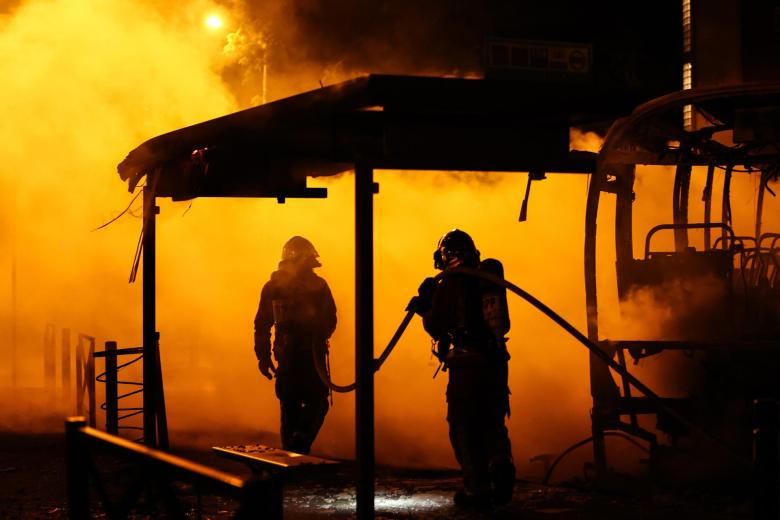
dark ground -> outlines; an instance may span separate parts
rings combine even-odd
[[[711,519],[747,519],[752,517],[748,500],[729,489],[666,489],[633,480],[628,477],[619,479],[621,491],[598,491],[584,483],[555,486],[547,486],[518,480],[514,499],[509,505],[487,513],[457,510],[451,503],[451,496],[460,484],[457,472],[408,470],[378,468],[376,502],[377,518],[487,518],[612,520],[628,518],[636,520]],[[64,438],[63,434],[24,434],[0,432],[0,519],[31,518],[66,518]],[[301,519],[331,517],[349,518],[354,516],[354,487],[348,470],[329,477],[307,478],[285,484],[284,518]],[[222,459],[212,454],[207,444],[193,448],[178,450],[178,454],[247,478],[251,473],[242,464]],[[214,496],[203,496],[201,503],[203,509],[202,518],[229,518],[236,508],[236,502]],[[177,490],[189,517],[198,519],[195,496],[190,488],[179,486]],[[104,468],[107,481],[120,476],[121,465],[116,459],[98,458],[98,465]],[[161,514],[153,512],[139,512],[135,518],[157,518]],[[93,517],[104,518],[105,514],[95,507]]]

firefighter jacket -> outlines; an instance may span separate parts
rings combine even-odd
[[[467,342],[472,337],[475,341],[486,332],[483,322],[482,315],[481,300],[479,292],[480,286],[479,281],[466,275],[452,275],[441,279],[434,292],[429,312],[424,315],[423,322],[425,330],[436,340],[441,340],[448,336],[455,342],[462,344]]]
[[[255,352],[258,359],[269,356],[271,347],[270,336],[272,326],[274,326],[274,355],[280,364],[284,362],[284,358],[292,356],[294,352],[314,348],[325,348],[328,339],[336,328],[336,307],[330,290],[325,280],[314,273],[312,269],[308,268],[298,270],[289,262],[282,261],[262,290],[258,310],[254,321],[255,335]]]
[[[436,342],[444,343],[445,349],[451,346],[447,361],[450,366],[460,361],[467,362],[474,361],[507,360],[503,335],[510,329],[505,301],[505,290],[498,287],[502,302],[501,314],[505,316],[496,326],[495,313],[497,299],[495,294],[496,286],[469,275],[455,273],[444,277],[439,280],[431,300],[430,306],[423,315],[423,324],[425,329]],[[503,278],[503,269],[497,261],[490,259],[481,263],[478,268],[489,272]]]

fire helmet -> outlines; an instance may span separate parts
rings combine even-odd
[[[283,245],[281,257],[282,262],[290,262],[298,264],[302,264],[306,263],[311,264],[311,267],[318,267],[322,265],[317,259],[319,255],[311,242],[305,238],[298,236],[293,236]]]
[[[479,263],[480,253],[476,248],[472,238],[464,231],[457,229],[453,229],[442,236],[439,241],[433,256],[434,260],[434,268],[443,270],[455,261],[459,261],[464,264],[470,266],[475,266]]]

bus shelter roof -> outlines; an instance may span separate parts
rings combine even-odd
[[[359,161],[377,169],[489,171],[533,171],[584,173],[594,170],[594,154],[569,151],[569,129],[579,113],[628,112],[630,107],[617,107],[608,94],[578,85],[543,85],[518,81],[404,76],[368,75],[213,119],[154,137],[131,151],[118,167],[119,175],[132,192],[144,176],[154,182],[156,195],[181,200],[197,197],[324,197],[324,188],[307,188],[306,177],[329,176],[351,169]]]

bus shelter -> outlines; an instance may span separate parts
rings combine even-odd
[[[596,167],[596,154],[569,150],[570,126],[613,120],[616,115],[628,113],[637,99],[580,85],[552,85],[500,80],[369,75],[252,108],[154,137],[132,150],[117,168],[132,193],[143,182],[144,202],[142,256],[138,258],[143,273],[144,437],[148,445],[166,447],[167,433],[155,314],[155,289],[156,197],[185,200],[197,197],[270,197],[282,202],[288,198],[326,198],[327,189],[307,187],[307,179],[352,170],[355,178],[356,398],[357,516],[362,519],[374,517],[374,348],[373,197],[379,192],[373,176],[376,169],[529,172],[529,181],[543,178],[545,173],[594,174]]]

